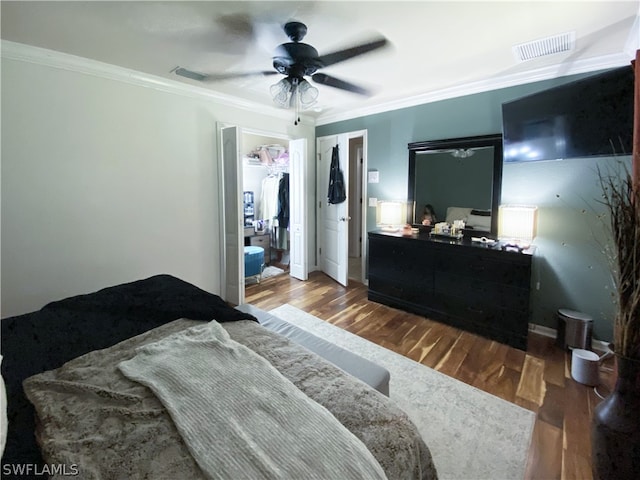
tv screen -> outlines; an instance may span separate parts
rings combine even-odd
[[[631,155],[632,149],[634,79],[633,70],[630,65],[594,75],[502,104],[504,162],[523,162],[597,156]]]

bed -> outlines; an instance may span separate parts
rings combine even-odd
[[[159,275],[51,303],[36,312],[2,320],[2,373],[7,389],[9,428],[2,469],[5,476],[21,465],[33,465],[31,473],[76,474],[81,478],[357,478],[428,479],[437,477],[430,453],[410,419],[387,397],[298,344],[261,326],[251,314],[232,308],[218,297],[170,275]]]

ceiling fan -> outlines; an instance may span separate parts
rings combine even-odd
[[[174,69],[175,74],[195,80],[206,82],[217,81],[249,76],[282,74],[287,76],[272,86],[270,92],[276,105],[283,108],[296,108],[296,126],[299,121],[299,110],[313,105],[318,97],[318,90],[303,77],[308,76],[313,82],[362,95],[371,95],[370,91],[363,87],[317,71],[320,69],[378,49],[388,44],[387,39],[381,36],[364,43],[323,55],[319,55],[318,51],[313,46],[301,42],[307,32],[306,24],[296,21],[290,21],[283,26],[284,31],[291,41],[283,44],[278,47],[273,58],[273,66],[275,70],[248,72],[213,74],[205,74],[196,72],[180,67]]]

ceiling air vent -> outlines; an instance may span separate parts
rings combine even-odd
[[[514,46],[513,51],[518,62],[523,62],[532,59],[573,50],[575,43],[575,31],[565,33]]]

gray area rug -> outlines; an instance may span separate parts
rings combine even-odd
[[[263,271],[261,277],[262,280],[284,273],[284,270],[278,267],[272,266],[266,266]],[[248,285],[258,283],[258,278],[256,275],[251,277],[245,278],[245,285]]]
[[[284,271],[284,270],[278,267],[272,266],[266,266],[262,273],[262,278],[267,278],[279,275],[285,272]]]
[[[473,479],[510,480],[523,478],[535,419],[534,413],[454,379],[423,365],[319,319],[293,306],[286,304],[270,311],[271,313],[318,336],[383,366],[391,372],[390,396],[413,420],[431,450],[440,479]]]

